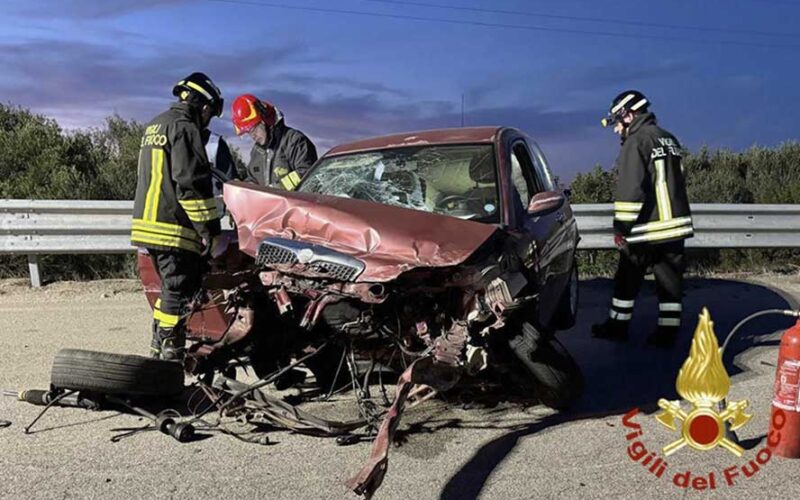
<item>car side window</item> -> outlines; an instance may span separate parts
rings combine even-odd
[[[512,166],[512,182],[517,189],[521,197],[523,204],[527,208],[533,195],[539,192],[543,191],[541,184],[538,183],[534,173],[533,165],[524,142],[519,141],[514,144],[512,151]]]
[[[532,154],[535,173],[541,186],[547,191],[553,191],[556,186],[549,165],[540,148],[535,142],[529,141],[529,146],[531,150]]]
[[[523,173],[519,160],[514,152],[512,150],[511,159],[511,180],[512,184],[520,198],[520,202],[524,208],[530,203],[530,196],[528,186]]]

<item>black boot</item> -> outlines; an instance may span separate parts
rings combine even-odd
[[[677,340],[679,329],[678,327],[669,327],[659,326],[647,339],[645,344],[662,348],[670,348],[674,346]]]
[[[159,340],[159,348],[160,346],[159,358],[163,360],[174,361],[178,361],[182,362],[185,356],[185,352],[186,336],[182,329],[176,328],[173,329],[159,328],[157,333]]]
[[[161,339],[158,332],[158,323],[154,321],[152,328],[150,350],[150,357],[154,358],[159,359],[161,354]]]
[[[628,321],[621,321],[608,318],[604,323],[599,323],[592,326],[592,337],[615,341],[626,341],[628,338]]]

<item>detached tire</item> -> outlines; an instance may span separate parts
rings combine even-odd
[[[87,391],[104,394],[146,396],[170,396],[178,393],[184,388],[184,371],[180,363],[139,356],[73,349],[62,349],[55,355],[51,375],[51,384],[58,388],[73,390]]]
[[[532,325],[526,322],[522,324],[521,333],[510,340],[509,345],[525,370],[530,376],[534,391],[541,402],[551,408],[562,410],[568,408],[583,392],[584,382],[582,373],[577,364],[561,343],[551,335],[542,334]]]

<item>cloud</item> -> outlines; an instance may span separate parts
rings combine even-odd
[[[738,75],[733,75],[724,79],[724,82],[729,86],[735,89],[746,91],[762,90],[766,85],[766,80],[762,75],[746,74],[736,74]]]
[[[105,0],[101,1],[95,0],[41,0],[31,3],[3,8],[9,14],[18,14],[27,18],[61,19],[65,18],[80,19],[97,19],[118,17],[133,12],[147,10],[157,7],[186,3],[187,0]]]
[[[39,41],[0,43],[0,66],[7,69],[0,77],[0,95],[12,102],[56,118],[63,127],[70,129],[101,125],[106,117],[114,113],[141,121],[148,121],[172,100],[170,90],[176,80],[192,71],[203,70],[216,81],[229,101],[238,93],[251,92],[271,101],[285,112],[288,125],[297,127],[313,138],[321,153],[337,144],[367,137],[407,131],[460,126],[461,118],[460,101],[415,99],[400,89],[354,77],[325,76],[295,69],[299,63],[313,63],[330,60],[303,46],[286,46],[241,50],[233,54],[206,52],[194,57],[186,57],[188,47],[173,45],[155,51],[139,45],[136,53],[126,53],[115,46],[79,41]],[[562,110],[547,108],[529,103],[492,105],[492,99],[477,99],[500,91],[501,84],[487,82],[473,88],[471,104],[465,117],[467,125],[504,125],[517,127],[531,134],[547,149],[568,153],[568,145],[592,136],[598,113],[595,109]],[[212,129],[229,137],[234,134],[228,117],[212,121]],[[233,140],[234,145],[244,146],[243,153],[247,156],[249,141]],[[556,153],[554,159],[560,162],[562,153]]]
[[[146,47],[134,54],[128,54],[116,46],[68,40],[41,40],[13,43],[0,43],[0,64],[5,70],[0,77],[0,94],[4,99],[21,105],[51,112],[60,119],[66,116],[72,125],[80,127],[100,123],[103,117],[115,112],[140,120],[146,119],[157,111],[165,101],[172,99],[170,92],[173,84],[179,79],[194,71],[205,71],[223,90],[223,94],[229,96],[248,82],[263,80],[266,75],[263,67],[251,61],[268,60],[270,67],[277,67],[290,62],[317,60],[307,49],[301,46],[264,48],[241,50],[234,55],[204,51],[199,57],[189,58],[184,55],[191,52],[188,47],[173,44],[158,51],[148,51]]]
[[[675,59],[663,59],[653,63],[645,62],[613,61],[600,65],[593,65],[573,71],[568,71],[556,76],[560,88],[571,91],[595,91],[601,89],[613,88],[621,91],[628,87],[654,80],[661,79],[680,78],[691,71],[692,67],[688,61]]]
[[[460,103],[438,101],[420,102],[409,101],[397,104],[390,104],[372,95],[357,97],[334,96],[326,99],[316,100],[307,94],[275,90],[270,93],[276,96],[275,102],[287,112],[288,120],[296,119],[303,122],[319,136],[339,141],[353,138],[412,130],[460,126]],[[543,139],[556,139],[569,137],[595,125],[597,114],[596,110],[570,111],[553,111],[530,105],[487,107],[471,110],[465,116],[465,124],[469,126],[498,125],[514,126],[538,135]]]
[[[458,127],[460,123],[460,103],[438,101],[418,102],[411,100],[398,103],[390,103],[377,94],[365,94],[358,96],[336,95],[318,99],[314,94],[271,87],[258,90],[257,95],[269,95],[272,101],[285,113],[287,124],[301,130],[312,138],[321,154],[334,145],[368,137],[418,130]],[[517,127],[530,134],[545,150],[562,179],[569,181],[576,172],[587,169],[597,163],[610,165],[619,144],[597,125],[597,111],[593,109],[574,111],[555,111],[532,105],[478,108],[469,112],[466,117],[466,126],[500,125]],[[245,140],[234,142],[246,158],[251,144]],[[218,131],[221,127],[226,135],[233,131],[227,123],[217,123]]]
[[[318,91],[321,88],[327,89],[334,88],[345,89],[349,91],[359,91],[371,93],[382,94],[398,97],[405,97],[408,95],[405,91],[395,88],[390,87],[382,83],[365,81],[354,78],[330,76],[317,74],[313,75],[307,73],[293,72],[282,72],[274,75],[273,79],[278,82],[292,86],[298,86],[305,89],[314,89]]]

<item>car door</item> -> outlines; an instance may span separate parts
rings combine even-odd
[[[528,252],[535,252],[535,256],[527,255],[526,262],[536,262],[529,270],[531,278],[535,277],[539,293],[538,322],[545,325],[549,324],[555,312],[568,281],[570,268],[564,262],[571,262],[571,251],[569,243],[570,231],[567,221],[571,219],[568,203],[554,210],[537,215],[529,214],[528,207],[537,194],[554,191],[554,187],[550,172],[538,148],[534,149],[524,137],[513,140],[509,148],[512,192],[512,199],[515,191],[519,196],[521,204],[510,200],[515,206],[516,224],[522,240],[532,242]]]
[[[561,208],[556,212],[556,219],[561,223],[558,234],[559,247],[557,253],[559,272],[570,273],[577,249],[578,233],[577,224],[568,197],[568,191],[566,193],[557,186],[546,158],[536,142],[527,137],[527,144],[533,161],[535,173],[548,191],[558,192],[565,196],[565,201]]]

